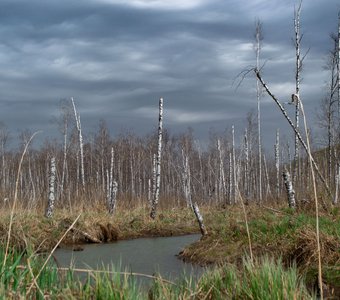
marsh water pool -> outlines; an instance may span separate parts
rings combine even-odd
[[[83,251],[72,251],[72,249],[57,249],[54,254],[56,260],[60,267],[67,267],[72,266],[75,268],[84,268],[97,270],[104,269],[113,268],[134,273],[139,273],[151,275],[160,274],[162,278],[172,280],[178,279],[184,275],[191,275],[196,279],[204,272],[204,268],[199,266],[184,262],[176,256],[184,247],[196,241],[200,238],[200,234],[192,234],[192,235],[164,237],[141,238],[130,240],[125,240],[107,244],[88,244],[83,246]],[[148,281],[144,279],[141,281]]]

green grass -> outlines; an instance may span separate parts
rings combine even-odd
[[[304,284],[303,278],[299,277],[296,267],[292,266],[285,271],[280,260],[276,261],[265,258],[252,263],[249,259],[245,259],[241,269],[237,269],[234,265],[227,265],[213,270],[205,274],[194,287],[190,287],[190,283],[187,279],[187,281],[175,287],[167,288],[159,282],[155,283],[150,292],[154,299],[251,299],[255,300],[276,299],[313,299],[313,297]]]
[[[282,266],[282,262],[269,259],[258,260],[254,264],[245,258],[242,268],[238,269],[234,266],[226,265],[207,272],[196,282],[190,277],[185,277],[174,284],[168,283],[159,278],[155,279],[149,288],[139,286],[135,277],[126,274],[122,275],[105,272],[101,273],[89,272],[87,279],[80,281],[74,271],[59,271],[53,263],[48,264],[37,279],[31,290],[29,289],[42,266],[44,261],[44,257],[28,254],[24,255],[14,251],[10,252],[5,265],[3,265],[4,252],[0,249],[0,299],[15,299],[19,298],[38,299],[137,299],[270,299],[312,299],[304,284],[303,278],[299,277],[296,267],[292,267],[285,270]],[[30,261],[31,271],[27,265],[28,256]]]
[[[315,282],[316,276],[315,217],[313,212],[284,209],[269,210],[258,206],[246,206],[253,253],[258,260],[253,266],[242,258],[250,254],[243,212],[240,207],[231,206],[226,209],[210,209],[202,207],[203,217],[209,234],[184,250],[183,257],[194,262],[205,263],[216,263],[226,266],[206,274],[195,286],[192,278],[185,277],[181,282],[177,282],[175,286],[166,284],[161,280],[156,281],[150,291],[139,289],[135,279],[94,273],[90,274],[88,282],[79,282],[71,271],[63,275],[51,265],[47,266],[37,280],[37,284],[44,294],[50,297],[78,298],[147,299],[198,299],[211,298],[260,299],[269,293],[269,287],[274,293],[275,297],[289,298],[295,290],[294,282],[302,283],[303,294],[294,298],[305,299],[304,280],[309,286]],[[123,239],[144,236],[162,236],[182,234],[198,231],[198,227],[191,211],[186,209],[168,210],[161,210],[156,221],[150,219],[146,207],[129,211],[119,209],[113,217],[106,214],[102,211],[84,212],[75,227],[95,235],[102,225],[110,224],[119,230],[119,238]],[[50,249],[66,230],[62,223],[74,221],[74,215],[57,210],[55,217],[49,221],[37,214],[19,213],[15,215],[11,243],[13,249],[25,249],[24,239],[31,248],[27,253],[33,253],[39,246],[42,240],[48,240],[46,249]],[[335,288],[340,287],[340,221],[338,215],[338,210],[334,209],[330,215],[320,215],[321,250],[324,282]],[[32,282],[33,277],[29,270],[17,268],[18,264],[23,264],[28,254],[23,257],[13,250],[5,266],[1,266],[0,298],[10,298],[14,295],[25,295]],[[41,259],[34,254],[31,261],[33,274],[37,274],[41,267]],[[31,297],[36,298],[43,297],[35,285]],[[7,225],[5,220],[1,224],[4,239]],[[66,237],[69,242],[74,241],[75,236],[71,234]],[[260,257],[272,257],[262,261]],[[3,260],[0,250],[0,265]],[[295,262],[296,266],[287,267]]]

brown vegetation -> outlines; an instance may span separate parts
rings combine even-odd
[[[78,221],[63,241],[61,245],[67,245],[98,242],[113,242],[117,240],[151,236],[163,236],[180,235],[199,232],[199,229],[195,222],[194,216],[188,208],[180,211],[166,210],[161,210],[159,218],[155,221],[151,220],[148,215],[148,207],[137,208],[130,210],[119,208],[113,217],[106,212],[106,207],[99,207],[87,210],[82,213]],[[10,244],[16,248],[24,249],[29,245],[33,250],[42,251],[48,251],[53,247],[75,219],[79,212],[71,212],[64,210],[56,210],[53,220],[44,218],[41,210],[31,211],[25,210],[21,210],[14,215]],[[2,212],[0,224],[0,242],[4,244],[10,220],[8,212]]]

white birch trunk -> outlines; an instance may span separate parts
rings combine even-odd
[[[105,172],[106,174],[106,180],[105,182],[104,180],[104,185],[106,181],[106,189],[107,202],[109,202],[111,191],[111,185],[109,171],[107,168]]]
[[[300,23],[301,1],[298,8],[295,12],[294,20],[295,38],[296,65],[295,76],[296,89],[295,90],[296,99],[295,108],[295,127],[298,132],[299,130],[299,122],[300,106],[299,102],[300,84],[300,73],[302,65],[301,57],[300,44],[301,40],[300,33]],[[295,149],[294,160],[293,179],[293,183],[295,183],[298,175],[299,155],[299,139],[296,133],[295,135]]]
[[[225,200],[226,196],[225,175],[224,170],[223,151],[221,148],[220,141],[221,140],[217,139],[217,147],[219,154],[219,195],[222,195],[222,200],[226,201]]]
[[[114,150],[112,146],[111,148],[111,154],[110,169],[109,180],[110,184],[109,189],[109,194],[110,196],[112,192],[111,187],[112,189],[113,178],[113,174],[114,158]]]
[[[333,205],[337,205],[338,203],[339,186],[340,172],[340,164],[338,164],[337,173],[335,177],[335,195],[333,201]]]
[[[261,134],[261,111],[260,107],[261,93],[261,89],[260,84],[258,79],[256,82],[257,110],[258,136],[258,199],[260,203],[262,200],[262,155]],[[261,46],[262,34],[262,26],[260,21],[257,21],[256,24],[255,38],[256,42],[255,46],[256,56],[256,68],[260,70],[260,56]]]
[[[235,145],[235,141],[234,124],[232,127],[232,156],[233,162],[232,160],[233,168],[233,185],[232,189],[233,197],[233,203],[235,204],[237,201],[237,194],[236,190],[237,188],[236,183],[237,185],[236,166],[236,162]]]
[[[68,128],[67,119],[65,116],[64,125],[64,136],[63,153],[63,159],[62,174],[60,190],[60,196],[62,199],[64,192],[64,187],[66,171],[67,157],[67,134]]]
[[[161,168],[162,146],[163,124],[163,98],[159,98],[159,116],[158,137],[158,149],[156,163],[156,170],[155,191],[153,197],[152,205],[151,209],[150,216],[154,220],[156,216],[160,190],[161,174]]]
[[[337,55],[338,53],[337,60],[337,77],[338,87],[337,92],[338,90],[338,115],[340,119],[340,12],[339,10],[338,17],[338,37],[337,41],[338,47]]]
[[[116,181],[112,181],[111,183],[110,181],[110,195],[108,203],[108,208],[109,214],[113,215],[116,205],[116,200],[118,189],[118,185]]]
[[[249,199],[249,148],[248,135],[248,131],[246,127],[244,137],[244,143],[245,159],[245,163],[244,178],[245,196],[246,203],[248,203]]]
[[[229,204],[233,203],[232,202],[233,188],[233,178],[232,173],[233,175],[232,158],[232,153],[229,153],[229,183],[228,196]]]
[[[263,155],[263,160],[264,168],[266,183],[266,201],[268,197],[268,196],[272,194],[270,184],[268,171],[266,159],[265,155]]]
[[[288,203],[289,207],[294,209],[296,207],[295,194],[295,190],[294,192],[293,186],[289,172],[285,169],[283,172],[283,177],[287,193]]]
[[[82,133],[80,115],[77,113],[76,108],[73,97],[71,97],[71,100],[74,112],[78,134],[79,141],[80,157],[81,178],[83,189],[85,189],[85,180],[84,161],[83,140]]]
[[[195,202],[192,206],[192,208],[193,210],[199,225],[200,230],[203,237],[204,236],[208,234],[208,233],[205,226],[204,226],[202,214],[201,216],[197,203]]]
[[[48,203],[45,215],[47,218],[51,218],[53,214],[55,198],[55,188],[56,170],[56,166],[55,159],[56,158],[52,157],[50,163],[50,169],[49,184]]]
[[[204,182],[203,175],[203,171],[202,156],[200,144],[197,142],[199,141],[195,141],[197,147],[198,155],[200,170],[199,172],[200,176],[200,185],[203,187],[204,191],[202,192],[202,196],[205,197],[206,195],[206,193],[204,192],[208,191],[209,187],[209,184],[206,183],[208,182]]]
[[[279,136],[279,129],[277,129],[276,136],[276,143],[274,148],[275,150],[275,158],[276,176],[276,194],[278,200],[280,193],[280,153]]]
[[[185,199],[186,199],[187,207],[192,207],[191,192],[191,180],[190,175],[191,177],[190,170],[190,169],[188,157],[189,156],[185,155],[184,150],[182,149],[183,169],[182,174],[183,188]]]
[[[154,154],[152,160],[152,191],[151,201],[150,203],[152,208],[152,202],[155,194],[156,188],[156,154]]]
[[[148,179],[148,202],[151,208],[152,200],[152,180],[150,179]]]

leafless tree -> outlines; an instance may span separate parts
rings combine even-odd
[[[261,133],[261,113],[260,104],[262,93],[262,88],[258,80],[256,82],[257,111],[257,115],[258,135],[258,199],[261,203],[262,199],[262,156]],[[262,30],[262,23],[258,19],[255,24],[255,44],[254,46],[256,54],[256,68],[260,70],[260,55],[262,44],[263,37]]]
[[[155,219],[157,210],[157,207],[159,199],[160,188],[161,178],[161,167],[162,147],[163,125],[163,98],[159,98],[159,113],[158,134],[158,146],[157,150],[156,167],[155,191],[153,196],[153,200],[150,215],[151,219]]]
[[[78,114],[76,108],[75,103],[73,97],[71,97],[72,106],[73,106],[74,113],[78,135],[79,141],[80,159],[81,180],[81,181],[83,188],[84,190],[85,188],[85,179],[84,160],[84,149],[82,131],[80,118],[80,114]]]

